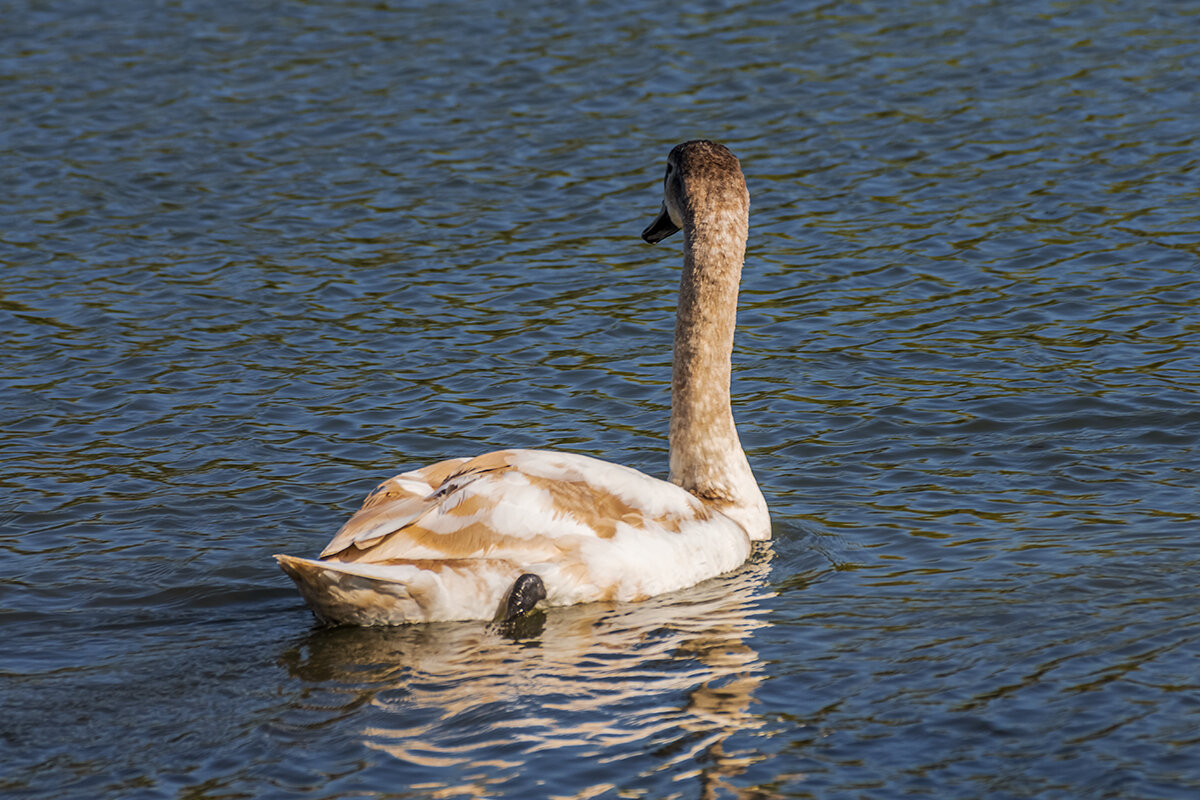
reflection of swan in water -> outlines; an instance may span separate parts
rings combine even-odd
[[[330,718],[352,715],[368,746],[406,763],[404,775],[433,795],[450,797],[492,795],[509,783],[533,784],[530,774],[544,774],[548,794],[592,794],[658,778],[669,783],[695,771],[707,790],[724,776],[737,774],[754,759],[752,753],[724,751],[723,742],[732,732],[756,729],[762,723],[749,710],[751,694],[761,680],[761,661],[748,640],[766,622],[763,601],[771,550],[763,546],[740,571],[676,593],[633,604],[600,603],[555,609],[526,622],[534,631],[473,622],[376,629],[344,628],[315,630],[302,645],[285,653],[282,662],[314,692],[335,692],[346,700],[326,709]]]

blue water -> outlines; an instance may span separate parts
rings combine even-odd
[[[72,1],[12,5],[0,33],[0,641],[0,794],[16,798],[714,798],[1191,798],[1200,794],[1200,404],[1200,141],[1200,8],[1179,1],[646,4],[144,3]],[[641,604],[558,608],[515,632],[475,623],[367,630],[319,628],[270,553],[315,554],[374,484],[404,468],[508,446],[567,448],[665,475],[670,349],[679,242],[646,247],[637,235],[657,210],[665,154],[678,140],[717,138],[740,155],[752,194],[751,230],[735,349],[735,417],[775,520],[774,540],[738,573]]]

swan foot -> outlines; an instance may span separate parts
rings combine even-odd
[[[534,608],[537,602],[546,598],[546,589],[542,580],[537,574],[525,573],[518,577],[514,583],[509,595],[505,611],[504,621],[510,621],[525,614]]]

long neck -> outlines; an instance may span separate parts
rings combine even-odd
[[[724,510],[742,508],[743,514],[729,514],[746,527],[753,539],[769,537],[769,522],[764,502],[739,441],[732,414],[730,395],[731,361],[739,286],[747,231],[747,216],[743,210],[713,213],[708,219],[684,220],[684,262],[680,288],[675,335],[670,432],[670,481]]]

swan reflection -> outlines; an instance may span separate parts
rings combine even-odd
[[[590,797],[660,772],[672,780],[695,772],[708,793],[714,781],[738,773],[755,760],[753,752],[725,752],[723,743],[733,732],[757,729],[762,723],[750,709],[753,692],[762,678],[762,662],[750,643],[755,630],[767,625],[765,599],[771,549],[763,545],[742,569],[687,590],[635,604],[592,604],[553,609],[514,626],[477,623],[448,623],[387,629],[344,628],[317,630],[280,658],[289,671],[308,685],[307,712],[356,724],[366,745],[411,766],[409,786],[449,797],[490,794],[519,777],[526,785],[537,772],[551,793],[556,785],[584,786],[593,769],[597,780],[582,795]]]

